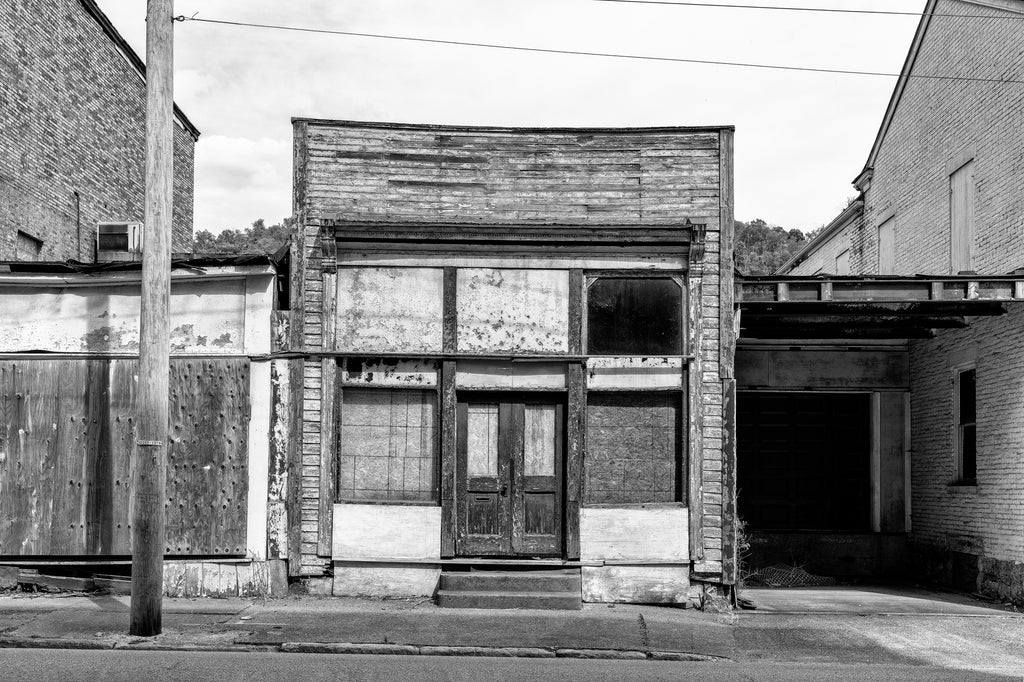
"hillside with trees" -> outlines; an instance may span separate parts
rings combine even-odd
[[[752,275],[773,273],[806,244],[813,234],[805,235],[798,229],[787,230],[779,226],[770,225],[760,218],[748,222],[736,221],[735,246],[736,267],[744,273]],[[251,227],[239,230],[227,229],[215,235],[206,230],[196,231],[194,238],[194,253],[211,255],[273,254],[287,242],[294,222],[293,218],[289,217],[276,224],[267,226],[262,218],[253,222]]]
[[[194,253],[206,255],[269,254],[274,253],[288,242],[294,219],[289,217],[276,224],[267,227],[263,218],[253,221],[251,228],[239,230],[226,229],[215,236],[207,230],[197,231],[194,236],[193,247]]]
[[[786,229],[780,226],[770,225],[760,218],[749,222],[735,221],[735,257],[736,267],[746,275],[764,275],[773,273],[786,262],[813,237],[814,231],[806,235],[797,229]]]

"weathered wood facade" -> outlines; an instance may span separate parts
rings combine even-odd
[[[361,123],[296,119],[294,209],[298,227],[293,246],[292,313],[288,350],[300,357],[282,361],[280,389],[292,396],[274,424],[288,443],[288,504],[270,543],[288,560],[290,573],[320,585],[331,577],[334,594],[432,594],[442,568],[476,563],[579,566],[586,599],[597,601],[683,602],[700,583],[734,584],[736,567],[734,535],[735,440],[731,435],[735,405],[732,243],[732,131],[729,127],[633,129],[515,129]]]
[[[7,561],[76,558],[100,561],[124,560],[130,553],[131,476],[140,310],[140,273],[137,266],[97,267],[42,263],[8,264],[0,271],[0,559]],[[166,554],[173,557],[266,559],[271,327],[276,271],[269,263],[243,265],[195,260],[176,264],[172,274],[171,309],[171,358]]]

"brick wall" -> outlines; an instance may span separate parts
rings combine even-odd
[[[698,567],[702,573],[721,573],[723,564],[723,368],[720,362],[721,290],[732,291],[730,284],[720,290],[722,248],[720,131],[695,129],[615,130],[522,130],[359,124],[296,120],[295,125],[295,212],[302,235],[305,258],[301,304],[305,350],[316,353],[323,344],[321,250],[318,241],[320,220],[327,218],[524,224],[539,223],[646,225],[680,225],[686,220],[707,226],[705,255],[690,274],[690,294],[700,317],[697,359],[691,367],[693,380],[699,382],[702,428],[699,434],[703,460],[704,560]],[[316,554],[319,528],[315,522],[320,504],[321,381],[319,360],[307,359],[304,390],[301,501],[302,539],[301,574],[318,576],[326,570],[330,559]]]
[[[1024,403],[1021,399],[1024,380],[1024,305],[1009,303],[1006,317],[976,318],[969,329],[939,332],[936,339],[912,342],[910,355],[912,402],[912,541],[943,552],[954,552],[1002,562],[1024,562],[1024,429]],[[953,381],[954,368],[974,361],[977,372],[977,487],[949,486],[956,476]],[[1024,602],[1024,580],[1014,586],[1017,601]]]
[[[94,261],[96,222],[144,219],[145,85],[138,73],[79,0],[4,0],[0,30],[0,177],[0,260],[15,259],[16,231],[21,230],[43,241],[42,259]],[[190,251],[192,238],[194,137],[177,124],[174,131],[174,205],[172,250],[179,252]]]
[[[852,235],[863,229],[863,216],[860,215],[819,245],[816,245],[814,250],[808,253],[805,259],[791,269],[787,274],[797,275],[836,274],[836,259],[842,252],[851,248],[851,239]],[[851,274],[856,272],[851,261]]]
[[[877,272],[877,227],[891,211],[895,210],[896,274],[904,275],[920,273],[941,274],[950,273],[950,199],[949,176],[956,165],[973,157],[975,165],[975,271],[1000,275],[1024,266],[1024,143],[1024,88],[990,83],[912,79],[908,84],[876,160],[870,188],[866,194],[865,225],[853,235],[852,272]],[[1021,48],[1020,21],[996,20],[959,21],[934,19],[930,24],[915,64],[915,73],[956,75],[1024,80],[1024,52]],[[936,13],[969,13],[996,17],[1021,15],[955,0],[940,0]]]

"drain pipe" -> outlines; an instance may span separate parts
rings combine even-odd
[[[81,198],[78,191],[74,189],[73,194],[75,200],[76,214],[76,224],[77,240],[78,244],[77,249],[77,259],[82,260],[82,236],[81,231],[82,227],[81,220]]]

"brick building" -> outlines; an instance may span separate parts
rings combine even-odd
[[[271,469],[287,482],[289,504],[270,505],[271,549],[314,589],[342,594],[417,595],[439,592],[442,604],[524,605],[498,593],[485,598],[487,576],[468,576],[469,567],[488,567],[507,580],[512,570],[550,568],[561,574],[526,573],[557,588],[541,600],[566,605],[587,601],[685,602],[735,584],[733,415],[732,128],[530,129],[407,125],[295,119],[294,245],[288,351],[301,355],[280,372]]]
[[[854,182],[862,196],[779,272],[788,275],[868,275],[885,278],[925,275],[965,287],[964,298],[1017,300],[1023,292],[1013,292],[993,282],[1024,267],[1024,87],[1024,60],[1020,30],[1024,4],[1018,0],[931,0],[926,9],[866,165]],[[927,338],[901,342],[906,359],[907,509],[908,562],[916,575],[1006,599],[1024,601],[1024,418],[1019,386],[1024,385],[1024,305],[1006,302],[1004,317],[966,319],[952,329],[938,329]],[[929,79],[928,75],[958,76],[989,80]],[[986,18],[956,19],[932,14],[968,14]],[[991,287],[977,284],[989,278]]]
[[[142,221],[144,212],[145,104],[145,65],[92,0],[3,0],[0,28],[0,169],[0,260],[76,260],[90,263],[95,257],[97,223]],[[193,152],[200,131],[176,108],[174,135],[174,201],[172,250],[183,253],[191,251],[193,204]]]

